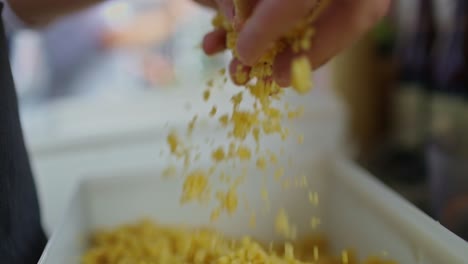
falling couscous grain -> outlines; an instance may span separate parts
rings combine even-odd
[[[209,115],[212,117],[216,115],[217,111],[217,107],[215,106],[214,105],[210,111]]]

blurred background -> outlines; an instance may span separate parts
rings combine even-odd
[[[21,106],[22,120],[38,186],[45,225],[48,232],[56,225],[77,182],[84,177],[117,174],[122,170],[137,171],[155,166],[168,127],[184,127],[194,114],[209,110],[211,106],[200,100],[206,81],[216,74],[230,59],[228,53],[209,58],[201,52],[200,43],[203,36],[211,27],[212,13],[197,6],[188,0],[113,0],[64,18],[40,30],[21,30],[10,36],[10,55]],[[468,21],[468,8],[465,0],[394,0],[389,15],[361,40],[314,75],[315,90],[305,97],[289,96],[284,100],[305,106],[308,127],[305,133],[314,144],[311,151],[320,152],[336,151],[349,156],[421,209],[464,238],[468,238]],[[214,102],[227,96],[220,93]]]

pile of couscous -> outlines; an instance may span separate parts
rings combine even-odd
[[[225,237],[221,234],[208,229],[192,229],[176,228],[158,225],[151,221],[143,221],[132,225],[127,225],[111,231],[101,231],[95,234],[92,239],[92,247],[83,258],[83,264],[180,264],[184,263],[203,264],[297,264],[394,264],[397,263],[377,257],[369,257],[362,262],[358,261],[355,252],[348,250],[344,250],[336,256],[330,254],[327,241],[319,236],[312,238],[278,244],[269,243],[263,244],[248,237],[236,240]]]

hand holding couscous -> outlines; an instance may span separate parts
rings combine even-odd
[[[253,66],[275,41],[282,38],[313,11],[321,16],[314,15],[306,22],[313,25],[316,30],[313,34],[308,36],[308,40],[314,38],[313,45],[308,46],[300,55],[304,55],[310,60],[312,70],[322,65],[354,42],[384,16],[390,4],[390,0],[259,0],[195,0],[198,2],[214,8],[218,5],[223,14],[234,24],[234,28],[239,34],[236,50],[243,64]],[[293,59],[298,56],[293,47],[289,47],[276,56],[273,69],[274,80],[281,86],[285,87],[291,84],[291,66]],[[226,46],[224,30],[217,29],[206,35],[203,44],[203,48],[207,54],[213,54],[223,50]],[[239,8],[235,8],[234,2],[238,4]]]

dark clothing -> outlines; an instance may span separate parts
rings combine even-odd
[[[2,20],[0,15],[0,263],[11,264],[28,264],[37,263],[45,245],[46,239],[40,221],[39,207],[33,178],[23,138],[19,117],[17,100],[10,66],[6,40]],[[0,14],[2,8],[0,3]]]

